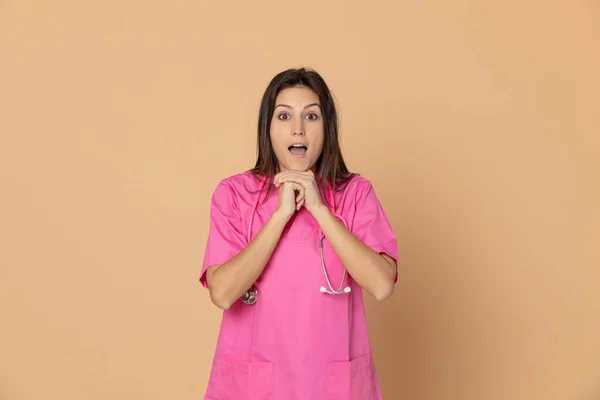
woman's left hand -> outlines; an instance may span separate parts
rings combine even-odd
[[[304,189],[304,198],[302,202],[303,204],[299,204],[299,208],[304,205],[308,211],[312,214],[322,206],[323,204],[317,183],[313,172],[309,170],[308,172],[294,171],[287,171],[278,173],[274,178],[274,183],[276,187],[278,187],[285,182],[294,182],[301,185]]]

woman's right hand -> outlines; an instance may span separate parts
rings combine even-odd
[[[302,186],[294,182],[284,182],[279,188],[278,205],[276,211],[283,215],[287,219],[291,218],[295,211],[299,210],[303,206],[305,194]]]

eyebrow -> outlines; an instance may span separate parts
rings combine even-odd
[[[320,109],[320,104],[316,103],[312,103],[310,104],[305,106],[304,109],[306,109],[313,106],[318,106]],[[278,104],[275,108],[279,107],[283,107],[292,109],[293,107],[289,105],[285,104]]]

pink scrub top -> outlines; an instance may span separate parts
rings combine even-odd
[[[335,295],[320,292],[321,285],[328,288],[322,268],[319,247],[319,226],[314,217],[304,207],[290,219],[269,261],[256,283],[258,298],[255,304],[246,304],[239,300],[224,311],[204,400],[381,400],[381,394],[371,351],[361,287],[347,273],[346,282],[352,292]],[[253,238],[277,208],[278,189],[273,187],[268,199],[263,203],[265,192],[260,192],[260,204],[255,208],[260,183],[249,171],[223,179],[217,186],[211,200],[209,233],[199,281],[207,288],[205,271],[209,266],[224,263],[240,252],[248,243],[249,222]],[[335,214],[341,215],[354,235],[376,252],[385,253],[397,261],[397,242],[391,226],[370,182],[361,176],[355,176],[342,191],[335,193]],[[323,244],[325,262],[332,288],[338,289],[343,275],[344,266],[325,237]]]

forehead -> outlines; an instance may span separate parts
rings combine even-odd
[[[286,104],[293,107],[301,107],[307,104],[315,103],[320,104],[319,99],[316,93],[311,89],[307,87],[290,87],[280,91],[277,96],[276,101],[276,105],[281,104]]]

